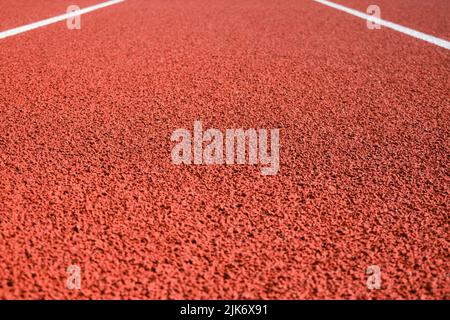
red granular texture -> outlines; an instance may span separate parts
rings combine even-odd
[[[430,0],[426,1],[416,0],[363,0],[333,0],[332,2],[343,5],[356,10],[366,13],[369,5],[376,5],[380,8],[381,18],[413,29],[422,32],[450,41],[450,6],[448,0]]]
[[[449,73],[449,51],[388,29],[367,30],[365,21],[311,1],[145,1],[131,0],[82,16],[82,30],[68,30],[62,22],[0,41],[0,298],[7,299],[149,299],[365,299],[449,299]],[[179,166],[172,164],[170,135],[177,128],[191,129],[195,120],[201,120],[204,128],[280,128],[280,172],[274,176],[262,176],[258,166],[243,165]],[[381,267],[381,290],[367,290],[365,269],[372,264]],[[67,267],[74,264],[81,267],[81,291],[66,289]]]
[[[45,19],[67,13],[68,6],[76,5],[82,8],[97,4],[103,2],[105,2],[101,0],[24,0],[0,0],[0,32]]]

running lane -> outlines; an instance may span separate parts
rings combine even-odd
[[[129,1],[82,16],[82,30],[68,30],[63,22],[0,41],[0,260],[0,298],[231,298],[315,299],[320,298],[449,298],[448,176],[449,162],[449,51],[388,29],[368,30],[362,20],[311,1]],[[177,166],[171,163],[171,133],[178,128],[192,129],[195,120],[201,120],[204,128],[280,128],[280,170],[277,176],[262,176],[257,166]],[[72,264],[81,267],[81,290],[68,290],[66,268]],[[381,267],[381,289],[368,291],[366,270],[371,264]]]
[[[0,0],[0,32],[27,24],[65,13],[67,12],[68,7],[75,4],[74,1],[66,0],[16,0],[12,1],[6,0]],[[76,4],[81,8],[93,5],[102,2],[101,0],[77,0]]]
[[[450,10],[448,0],[431,0],[427,1],[415,0],[397,0],[393,1],[387,0],[333,0],[332,2],[343,5],[356,10],[366,13],[367,9],[370,5],[376,5],[380,8],[381,14],[381,18],[431,35],[445,39],[448,41],[450,40],[450,18],[449,20]]]

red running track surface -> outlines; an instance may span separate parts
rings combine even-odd
[[[98,0],[79,0],[75,1],[67,0],[13,0],[15,1],[7,0],[0,0],[0,32],[6,30],[14,28],[59,15],[67,12],[67,8],[75,3],[81,8],[87,7],[102,2]]]
[[[68,30],[64,21],[0,41],[0,299],[58,298],[245,299],[362,299],[449,298],[449,188],[450,68],[449,51],[386,28],[368,31],[365,21],[312,1],[285,0],[194,1],[132,0],[81,16],[82,30]],[[280,128],[280,173],[262,177],[258,167],[246,165],[173,165],[171,133],[178,128],[191,129],[195,120],[202,120],[204,128]],[[411,5],[409,16],[434,23],[429,31],[412,24],[407,26],[442,37],[448,36],[448,26],[436,26],[434,16],[442,17],[442,9],[422,11]],[[81,290],[66,289],[67,268],[70,264],[81,267]],[[381,289],[368,291],[366,269],[370,264],[381,267]],[[54,11],[35,5],[32,16],[38,20],[66,12],[63,4]],[[450,10],[448,1],[443,6],[448,21]],[[396,22],[395,11],[389,11],[389,20]],[[0,7],[14,6],[2,0]],[[7,28],[29,22],[18,21]]]

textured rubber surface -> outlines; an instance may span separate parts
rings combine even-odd
[[[16,0],[12,1],[6,0],[0,0],[0,32],[9,29],[41,20],[58,15],[66,13],[69,6],[76,4],[81,8],[93,5],[102,1],[100,0],[79,0],[75,1],[65,0]]]
[[[362,298],[449,298],[449,86],[450,64],[448,51],[388,29],[368,30],[364,21],[311,1],[286,0],[192,1],[129,1],[82,17],[82,30],[68,30],[63,22],[0,41],[0,298],[102,298],[201,299],[270,298],[275,299]],[[280,174],[264,177],[254,165],[177,166],[172,164],[170,135],[176,128],[192,128],[194,120],[202,120],[204,128],[281,128]],[[82,290],[66,290],[66,268],[74,263],[82,269]],[[381,266],[382,289],[367,290],[365,270],[370,265]],[[40,8],[35,8],[35,16],[48,16]],[[429,20],[441,12],[430,12]]]
[[[333,0],[333,2],[358,10],[365,13],[370,5],[377,5],[380,9],[382,18],[413,29],[450,41],[450,33],[449,4],[447,0],[430,0],[426,1],[416,0],[379,0],[375,1],[371,0]]]

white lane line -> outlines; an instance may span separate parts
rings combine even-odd
[[[0,39],[6,38],[12,36],[22,33],[45,26],[55,23],[84,14],[100,9],[125,1],[126,0],[111,0],[102,3],[81,9],[80,10],[71,12],[50,18],[33,23],[12,29],[0,32]]]
[[[372,16],[350,8],[329,1],[323,0],[314,0],[314,1],[333,8],[342,11],[360,18],[374,22],[378,24],[394,30],[408,35],[415,38],[428,42],[443,48],[450,50],[450,42],[415,30],[411,29],[383,19]]]

